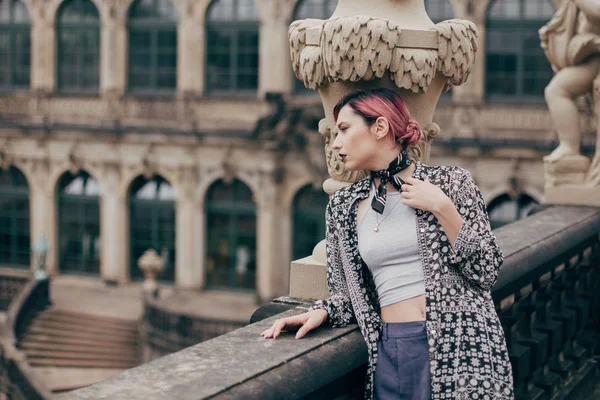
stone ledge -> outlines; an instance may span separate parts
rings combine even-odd
[[[304,309],[294,309],[258,322],[127,371],[94,385],[60,396],[64,400],[104,399],[117,400],[154,400],[170,398],[180,400],[219,399],[267,399],[301,398],[310,394],[316,388],[326,387],[340,378],[350,374],[367,361],[367,349],[357,325],[334,329],[317,329],[300,340],[295,340],[292,333],[283,333],[277,340],[261,338],[260,333],[269,327],[278,318],[302,313]],[[333,357],[341,357],[342,363],[331,363]]]

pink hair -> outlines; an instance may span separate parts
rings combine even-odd
[[[384,117],[388,120],[390,128],[388,134],[397,142],[406,148],[413,147],[422,140],[423,136],[422,132],[417,121],[412,119],[406,105],[399,95],[390,89],[384,88],[366,90],[356,90],[343,97],[335,106],[333,112],[335,121],[337,122],[340,110],[347,104],[370,126],[380,117]]]

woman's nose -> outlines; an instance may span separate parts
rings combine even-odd
[[[332,149],[337,151],[338,150],[341,148],[341,140],[339,140],[339,136],[336,132],[335,137],[335,139],[332,145]]]

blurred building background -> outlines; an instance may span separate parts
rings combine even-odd
[[[250,307],[288,293],[290,262],[309,255],[324,235],[324,210],[328,198],[319,186],[327,177],[323,140],[316,130],[323,111],[317,94],[304,88],[292,73],[287,36],[288,25],[295,19],[330,18],[337,0],[0,0],[0,266],[12,269],[31,270],[31,243],[42,233],[50,245],[45,264],[51,276],[83,276],[114,285],[143,279],[136,261],[150,247],[162,255],[166,268],[159,278],[162,284],[203,296],[227,294],[240,299]],[[425,0],[426,9],[434,22],[455,18],[474,20],[480,32],[477,64],[468,82],[441,97],[434,119],[443,131],[433,144],[430,164],[457,164],[469,169],[483,192],[494,227],[522,218],[543,199],[542,157],[557,145],[544,99],[544,89],[553,74],[540,45],[537,31],[555,12],[550,0]],[[586,130],[592,133],[592,117],[583,101],[581,117]],[[591,152],[593,135],[583,143],[583,154]],[[176,314],[179,302],[169,308]]]

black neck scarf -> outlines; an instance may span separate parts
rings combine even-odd
[[[394,175],[410,166],[412,162],[408,157],[408,153],[404,148],[400,153],[389,165],[387,169],[376,171],[371,171],[371,179],[380,178],[381,180],[373,199],[371,206],[373,210],[382,215],[386,202],[387,189],[386,185],[389,180],[393,187],[400,192],[402,192],[401,186],[405,183],[401,178]]]

